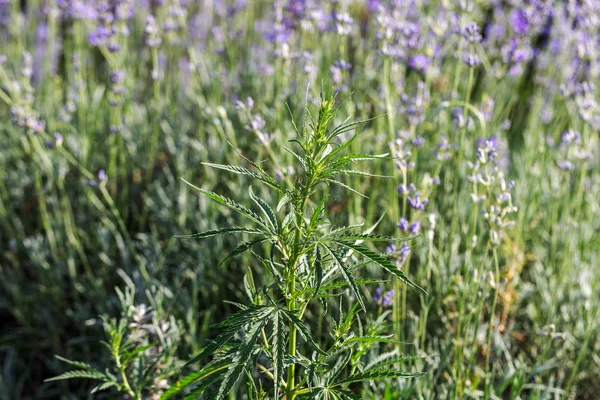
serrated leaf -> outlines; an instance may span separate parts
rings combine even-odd
[[[377,368],[379,369],[383,367],[399,363],[417,360],[421,360],[427,358],[423,356],[409,356],[399,355],[394,352],[391,353],[387,353],[383,355],[378,357],[374,360],[365,366],[365,371]]]
[[[396,241],[408,241],[419,236],[414,236],[406,238],[399,238],[391,236],[370,234],[346,234],[344,235],[326,235],[323,237],[332,240],[340,240],[347,241],[345,240],[360,241],[383,241],[387,242]]]
[[[368,200],[368,196],[364,195],[365,194],[359,192],[351,187],[339,181],[332,179],[326,179],[325,182],[326,182],[338,185],[364,198],[367,198]]]
[[[355,278],[352,272],[348,268],[341,257],[332,249],[328,246],[324,245],[324,246],[334,259],[344,279],[346,280],[360,305],[363,310],[366,311],[366,307],[363,300]]]
[[[281,315],[278,311],[273,314],[273,340],[272,344],[273,364],[274,390],[274,399],[277,400],[279,397],[279,388],[281,380],[283,376],[286,339],[284,324]]]
[[[110,382],[105,382],[98,385],[93,388],[93,389],[89,392],[93,394],[99,391],[105,390],[109,388],[118,386],[118,383],[113,381],[108,381]]]
[[[363,398],[362,396],[358,395],[346,390],[336,389],[332,391],[337,395],[338,395],[341,400],[362,400]]]
[[[378,369],[376,370],[372,370],[352,375],[348,377],[338,381],[332,384],[334,386],[340,386],[351,383],[355,382],[372,381],[381,379],[398,378],[408,378],[419,377],[425,374],[422,372],[413,373],[397,371],[392,369]]]
[[[244,326],[251,323],[256,320],[260,319],[268,312],[273,309],[269,307],[259,306],[261,307],[253,307],[239,311],[232,315],[224,321],[214,327],[226,327],[226,329],[222,332],[208,345],[197,355],[185,364],[185,367],[213,353],[231,340],[236,333]]]
[[[282,289],[284,285],[284,281],[283,277],[278,269],[276,264],[272,261],[264,258],[259,255],[252,250],[252,253],[263,265],[268,270],[275,280],[276,284]]]
[[[283,147],[283,149],[287,151],[295,157],[300,163],[302,167],[305,171],[306,172],[310,171],[310,167],[309,166],[306,162],[306,160],[292,150],[286,147]]]
[[[354,129],[358,126],[376,119],[380,118],[382,116],[377,116],[375,117],[350,123],[344,123],[334,129],[329,136],[328,140],[330,140],[339,135]]]
[[[349,287],[348,281],[340,281],[332,284],[324,285],[320,288],[321,294],[316,295],[315,298],[322,297],[326,291],[348,287]],[[355,282],[360,285],[367,284],[380,284],[388,282],[387,280],[360,279]],[[295,294],[299,295],[314,292],[316,288],[307,288],[309,289],[300,290]]]
[[[270,177],[259,164],[253,161],[246,157],[237,149],[229,142],[228,143],[236,153],[239,156],[255,168],[263,176]],[[273,187],[283,193],[283,189],[277,185]]]
[[[425,294],[427,294],[427,292],[413,282],[401,271],[393,264],[389,261],[380,255],[366,248],[356,244],[349,242],[341,240],[331,240],[333,242],[351,249],[355,251],[363,256],[379,265],[383,268],[397,277],[409,286],[417,289],[421,291]]]
[[[309,231],[313,231],[318,227],[319,223],[323,220],[326,200],[327,200],[327,196],[324,196],[322,200],[319,205],[315,208],[311,216],[311,218],[309,224]]]
[[[394,340],[389,338],[391,337],[372,335],[374,336],[358,336],[347,339],[344,343],[346,344],[361,343],[386,343],[401,344],[405,343]]]
[[[185,239],[197,239],[210,237],[224,234],[235,233],[263,234],[266,234],[267,232],[257,229],[253,228],[239,227],[231,227],[225,228],[216,229],[194,234],[184,235],[175,235],[176,238]]]
[[[277,234],[279,230],[279,224],[275,213],[267,203],[263,200],[254,194],[251,185],[249,191],[250,198],[257,204],[269,222],[272,229],[273,234]]]
[[[160,397],[160,400],[165,400],[170,399],[174,395],[179,393],[188,387],[201,382],[201,384],[195,387],[188,395],[184,397],[184,400],[197,400],[212,384],[221,379],[222,375],[231,363],[229,362],[223,362],[216,365],[212,365],[210,371],[206,371],[208,366],[201,370],[187,376],[180,381],[181,383],[186,378],[190,377],[189,381],[184,386],[182,383],[181,386],[173,386]],[[190,378],[195,374],[202,375],[194,380]],[[200,374],[201,372],[205,373]]]
[[[249,332],[250,339],[240,346],[238,352],[235,356],[233,362],[224,376],[219,388],[216,398],[218,400],[223,400],[240,379],[242,375],[243,370],[250,359],[252,352],[261,333],[261,332],[267,321],[265,318],[256,323],[253,325]]]
[[[333,150],[327,157],[322,160],[322,162],[329,162],[337,157],[334,157],[339,153],[345,149],[349,148],[352,144],[358,137],[358,134],[354,134],[349,140],[334,149]]]
[[[122,362],[123,364],[127,364],[130,360],[135,358],[141,353],[157,345],[158,343],[159,342],[155,342],[144,346],[141,346],[137,348],[122,355]]]
[[[293,198],[291,193],[288,191],[286,191],[278,203],[276,209],[278,211],[280,211],[282,207],[289,203]]]
[[[181,178],[185,183],[207,196],[216,202],[226,206],[231,209],[241,214],[260,225],[264,228],[268,230],[268,223],[264,220],[257,214],[251,210],[244,206],[230,199],[213,192],[202,189],[196,186],[182,178]]]
[[[316,351],[323,355],[327,354],[322,350],[314,340],[311,335],[310,331],[306,325],[292,312],[288,310],[281,310],[284,314],[295,327],[305,341]]]
[[[57,355],[54,356],[59,360],[74,366],[82,369],[91,370],[95,371],[96,369],[92,366],[91,365],[84,362],[76,361],[68,359],[65,358]]]
[[[244,253],[249,250],[256,245],[266,241],[269,239],[262,237],[264,238],[259,238],[252,241],[247,242],[243,242],[239,245],[230,253],[226,257],[220,261],[219,266],[223,265],[225,263],[234,257]]]
[[[383,178],[392,178],[393,176],[374,174],[362,171],[342,169],[337,171],[337,173],[345,175],[356,176],[374,177]]]
[[[279,191],[281,191],[276,181],[270,176],[265,173],[256,173],[249,170],[243,167],[210,163],[203,162],[202,164],[211,167],[219,169],[224,170],[237,174],[251,177],[258,180]]]
[[[69,371],[52,378],[45,379],[44,382],[49,382],[54,381],[71,379],[78,378],[90,379],[101,380],[106,380],[107,378],[105,374],[99,371],[83,370],[72,370],[74,371]]]
[[[315,262],[314,260],[315,278],[316,282],[315,291],[312,298],[315,298],[318,294],[320,289],[323,281],[323,271],[322,258],[319,246],[315,246]]]
[[[328,382],[332,382],[338,377],[350,360],[352,356],[352,349],[342,354],[343,355],[337,358],[336,362],[333,367],[328,374]]]

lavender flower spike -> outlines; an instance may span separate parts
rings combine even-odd
[[[423,211],[428,203],[428,199],[426,198],[422,200],[421,201],[421,197],[420,193],[415,193],[414,197],[410,196],[408,198],[409,205],[414,209]]]

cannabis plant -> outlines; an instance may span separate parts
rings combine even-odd
[[[162,396],[167,398],[185,390],[190,398],[206,396],[223,399],[244,379],[248,385],[248,398],[323,399],[359,399],[363,397],[348,387],[353,383],[419,375],[385,367],[396,363],[403,358],[396,351],[383,354],[367,365],[361,359],[374,347],[384,343],[396,343],[375,326],[361,327],[358,333],[352,331],[359,309],[366,310],[365,301],[355,274],[360,267],[373,262],[409,286],[422,290],[383,255],[365,246],[365,242],[389,242],[401,239],[364,232],[354,232],[359,226],[333,227],[326,218],[326,194],[328,185],[338,185],[355,192],[339,179],[340,175],[374,176],[351,168],[360,161],[384,159],[388,154],[372,155],[347,152],[358,137],[357,132],[346,143],[340,143],[343,134],[353,131],[364,121],[344,123],[336,127],[331,126],[340,104],[332,93],[321,98],[316,119],[306,107],[300,129],[292,119],[298,137],[290,141],[294,148],[285,148],[295,159],[300,167],[295,180],[276,180],[259,164],[238,153],[252,168],[206,163],[207,166],[250,177],[277,193],[280,202],[273,207],[249,187],[249,196],[255,207],[248,207],[215,193],[187,183],[211,199],[237,212],[248,220],[249,226],[230,226],[183,237],[197,239],[235,233],[251,235],[252,239],[240,243],[220,264],[249,251],[269,275],[273,284],[258,289],[249,273],[244,281],[252,303],[247,305],[238,304],[239,310],[217,326],[222,332],[187,363],[188,367],[203,361],[204,367],[184,377]],[[339,319],[326,348],[318,344],[305,316],[306,308],[313,302],[324,305],[335,288],[348,288],[355,303],[344,316],[340,300]],[[298,336],[306,343],[307,353],[302,353],[299,348]]]
[[[135,288],[132,283],[125,291],[117,290],[122,309],[121,318],[102,317],[102,324],[108,340],[101,343],[108,349],[108,355],[111,361],[111,367],[102,369],[85,362],[71,360],[57,355],[57,359],[70,365],[73,369],[55,377],[46,380],[45,382],[74,379],[87,379],[98,382],[92,389],[91,393],[107,390],[117,391],[127,398],[136,399],[158,399],[168,387],[168,378],[176,372],[174,364],[177,360],[174,355],[179,339],[179,328],[173,316],[159,315],[150,307],[143,304],[134,305]]]

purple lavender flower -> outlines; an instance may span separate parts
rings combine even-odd
[[[514,10],[511,14],[511,22],[514,32],[518,35],[523,35],[528,31],[530,26],[525,14],[522,9],[519,8]]]
[[[562,133],[561,138],[561,144],[565,146],[579,145],[581,142],[581,136],[579,132],[571,129],[568,130]]]
[[[423,137],[421,136],[417,136],[412,140],[412,144],[416,147],[421,147],[423,146],[425,141]]]
[[[447,136],[444,134],[440,134],[440,141],[437,145],[437,149],[433,152],[439,161],[444,161],[449,159],[452,155],[452,150],[455,150],[455,146],[452,146],[449,142]]]
[[[465,127],[464,111],[462,107],[456,107],[452,109],[451,114],[452,119],[455,126],[459,128]]]
[[[408,257],[410,254],[410,247],[406,244],[408,243],[404,242],[400,249],[399,260],[400,262],[404,262]]]
[[[62,146],[64,139],[62,135],[58,132],[55,132],[54,135],[55,143],[56,147],[58,147]]]
[[[574,166],[570,161],[566,160],[559,160],[561,161],[557,161],[557,165],[561,170],[566,171],[572,171],[574,168]]]
[[[498,139],[494,136],[487,138],[480,138],[476,141],[477,155],[480,162],[484,163],[491,162],[495,160],[498,154]]]
[[[463,55],[462,60],[466,65],[472,68],[480,65],[481,64],[481,60],[479,56],[475,54],[471,53],[468,53]]]
[[[426,73],[429,68],[431,62],[430,60],[426,55],[422,54],[416,54],[410,58],[408,63],[409,67],[420,73]]]
[[[334,13],[333,18],[333,28],[334,32],[340,35],[346,36],[350,34],[352,30],[353,19],[346,13]]]
[[[462,28],[461,32],[462,36],[470,43],[479,43],[482,39],[479,26],[476,23],[472,22]]]
[[[162,41],[159,35],[159,27],[154,16],[149,15],[146,20],[145,32],[146,36],[145,42],[148,47],[154,48],[160,46]]]
[[[415,193],[414,197],[410,196],[408,198],[409,205],[414,209],[423,211],[428,202],[428,199],[426,198],[422,200],[421,201],[421,197],[420,193]]]
[[[104,169],[100,169],[98,173],[98,181],[101,183],[103,183],[107,182],[107,176]]]
[[[101,25],[97,27],[95,31],[90,32],[88,35],[88,41],[92,46],[99,47],[107,44],[110,37],[111,33],[106,27]]]
[[[125,72],[122,70],[112,70],[110,73],[110,79],[112,84],[115,85],[119,85],[123,83],[125,75]]]
[[[405,196],[416,191],[416,187],[412,183],[407,186],[407,185],[402,184],[398,186],[397,190],[400,195]]]
[[[415,222],[409,226],[408,231],[411,235],[418,235],[420,232],[420,228],[421,226],[420,221],[417,221]]]
[[[251,124],[246,126],[246,129],[252,131],[262,131],[262,130],[265,126],[266,122],[265,121],[260,114],[254,114],[250,123]]]
[[[372,13],[378,10],[381,5],[381,0],[367,0],[367,4],[366,7],[368,12],[371,13]]]
[[[336,60],[333,64],[329,69],[333,84],[337,86],[341,85],[343,81],[343,71],[349,70],[351,68],[351,64],[343,60]]]
[[[374,303],[378,303],[381,301],[382,295],[382,290],[380,286],[379,286],[375,289],[375,293],[373,295],[372,299]]]
[[[409,229],[409,225],[408,220],[404,217],[402,217],[396,225],[401,231],[405,232]]]
[[[395,293],[393,289],[392,289],[388,291],[384,294],[383,301],[382,303],[384,307],[388,307],[392,306],[393,302],[394,293]]]

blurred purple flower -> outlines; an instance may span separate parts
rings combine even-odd
[[[380,286],[378,286],[375,290],[375,292],[372,297],[372,299],[374,303],[378,303],[381,301],[382,295],[382,290]]]
[[[410,196],[408,198],[409,205],[414,209],[423,211],[426,206],[428,203],[428,199],[426,198],[422,200],[421,201],[421,197],[420,193],[415,193],[414,197]]]
[[[530,26],[525,14],[522,9],[519,8],[514,10],[511,14],[511,22],[514,32],[518,35],[523,35],[528,31]]]
[[[393,302],[394,293],[395,293],[393,289],[392,289],[388,291],[384,294],[383,301],[382,303],[384,307],[388,307],[392,306]]]
[[[410,58],[408,63],[409,67],[417,71],[422,73],[426,73],[429,68],[430,64],[430,60],[426,55],[422,54],[416,54]]]
[[[415,222],[409,226],[408,231],[409,233],[413,235],[417,235],[420,233],[420,229],[421,225],[420,226],[420,221],[417,221]]]
[[[422,147],[425,141],[423,137],[421,136],[417,136],[412,140],[412,144],[416,147]]]
[[[107,182],[107,176],[104,169],[100,169],[98,173],[98,181],[101,183],[103,183]]]
[[[462,36],[470,43],[479,43],[482,39],[479,26],[476,23],[472,22],[463,27],[463,28],[461,32]]]
[[[405,232],[408,230],[409,226],[408,220],[404,217],[402,217],[396,225],[398,229],[402,230],[401,231]]]

